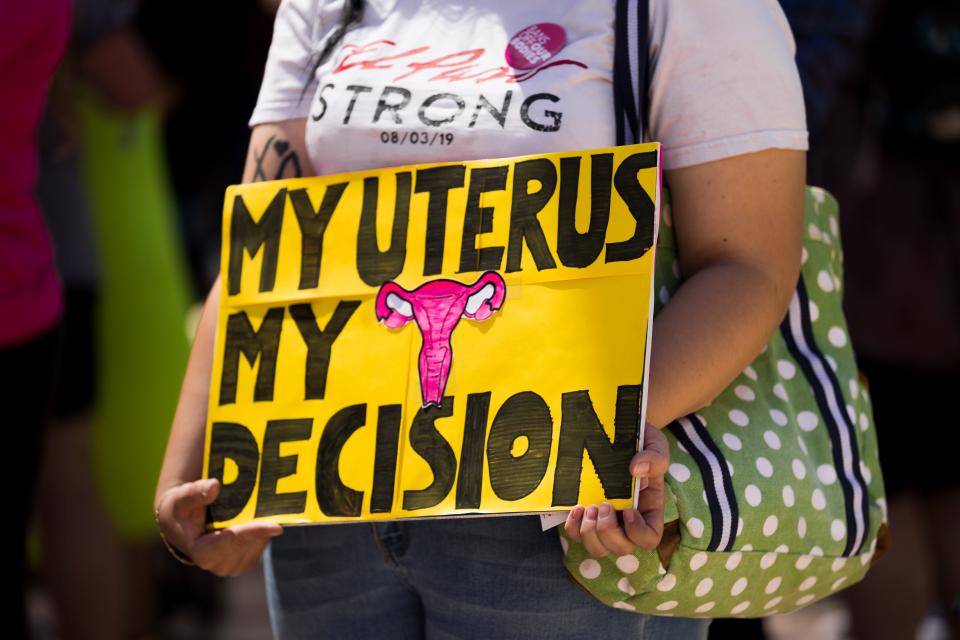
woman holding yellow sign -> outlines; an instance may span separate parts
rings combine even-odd
[[[710,402],[757,355],[784,316],[799,271],[806,135],[802,100],[789,29],[776,3],[757,0],[689,6],[668,0],[650,0],[649,139],[661,141],[685,283],[656,318],[647,397],[644,452],[633,457],[628,469],[641,485],[637,508],[614,509],[609,502],[572,508],[565,530],[597,557],[656,547],[663,532],[663,482],[670,456],[660,428]],[[463,3],[428,0],[288,0],[281,5],[253,127],[244,183],[413,165],[613,147],[618,137],[612,102],[615,10],[636,11],[635,3],[586,0]],[[154,504],[160,528],[174,555],[221,575],[234,575],[252,566],[264,552],[272,622],[278,638],[309,637],[321,631],[332,637],[601,637],[680,638],[705,637],[706,621],[645,616],[606,607],[568,582],[556,536],[529,516],[414,521],[410,520],[286,528],[265,519],[206,532],[206,510],[224,489],[216,478],[203,480],[205,429],[213,362],[220,285],[215,286],[200,323]],[[449,262],[465,289],[457,314],[481,320],[511,305],[509,276],[505,303],[499,275],[483,281],[479,274],[521,270],[525,241],[539,271],[577,262],[556,254],[538,226],[522,226],[514,270],[505,228],[494,220],[496,192],[509,191],[508,176],[493,167],[475,193],[476,222],[468,252],[443,251],[442,238],[457,224],[441,222],[439,243],[427,226],[423,259],[414,268],[425,276],[440,274]],[[448,202],[474,187],[455,171],[421,172],[408,184],[397,178],[397,203],[402,189],[429,194],[433,219],[445,220]],[[437,319],[419,310],[423,296],[372,277],[385,292],[377,316],[390,328],[415,319],[428,340],[423,324]],[[423,383],[438,366],[445,383],[451,364],[441,345],[433,364],[422,364],[423,404],[443,407],[443,390]],[[262,368],[267,351],[244,352]],[[493,360],[506,376],[513,361]],[[264,243],[244,245],[252,257]],[[498,321],[475,324],[480,333]]]

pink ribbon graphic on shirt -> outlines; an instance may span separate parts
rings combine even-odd
[[[462,317],[478,321],[486,320],[503,305],[506,294],[506,283],[497,272],[486,272],[470,285],[446,279],[431,280],[409,292],[392,281],[382,285],[376,297],[375,308],[377,319],[390,328],[398,328],[413,320],[419,328],[422,338],[422,344],[419,356],[419,373],[423,406],[440,405],[452,365],[452,333]]]

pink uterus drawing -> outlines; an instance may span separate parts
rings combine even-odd
[[[422,344],[419,356],[419,374],[423,406],[440,405],[452,365],[453,356],[451,341],[453,332],[462,317],[478,321],[486,320],[503,305],[506,294],[506,283],[498,273],[489,270],[470,285],[447,279],[438,279],[426,282],[410,292],[391,281],[382,285],[376,297],[375,308],[377,319],[390,328],[398,328],[413,320],[419,328],[422,338]]]

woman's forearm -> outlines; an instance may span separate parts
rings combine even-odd
[[[647,420],[659,428],[710,403],[758,355],[785,315],[800,271],[805,173],[805,153],[773,149],[668,172],[672,200],[673,224],[677,237],[678,257],[684,281],[654,321]]]
[[[650,368],[649,399],[646,421],[661,428],[678,418],[698,410],[713,400],[759,353],[783,318],[792,288],[786,294],[771,277],[754,266],[732,263],[710,265],[685,282],[658,315],[654,323]]]
[[[217,312],[220,292],[220,279],[218,278],[212,287],[204,306],[197,328],[166,450],[155,497],[155,508],[163,493],[171,487],[200,478],[202,474],[204,440],[210,377],[212,369]]]

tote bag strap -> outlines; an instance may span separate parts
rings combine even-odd
[[[614,69],[613,78],[617,141],[618,145],[642,143],[649,129],[647,116],[649,109],[649,11],[648,0],[616,0]],[[707,551],[731,551],[735,545],[740,512],[730,473],[722,451],[697,415],[689,415],[672,423],[666,428],[693,456],[703,478],[705,493],[712,521],[712,535],[707,544]],[[670,231],[661,227],[658,245]]]
[[[640,143],[644,140],[647,127],[648,93],[648,77],[649,15],[648,0],[616,0],[614,67],[613,79],[617,145]]]

